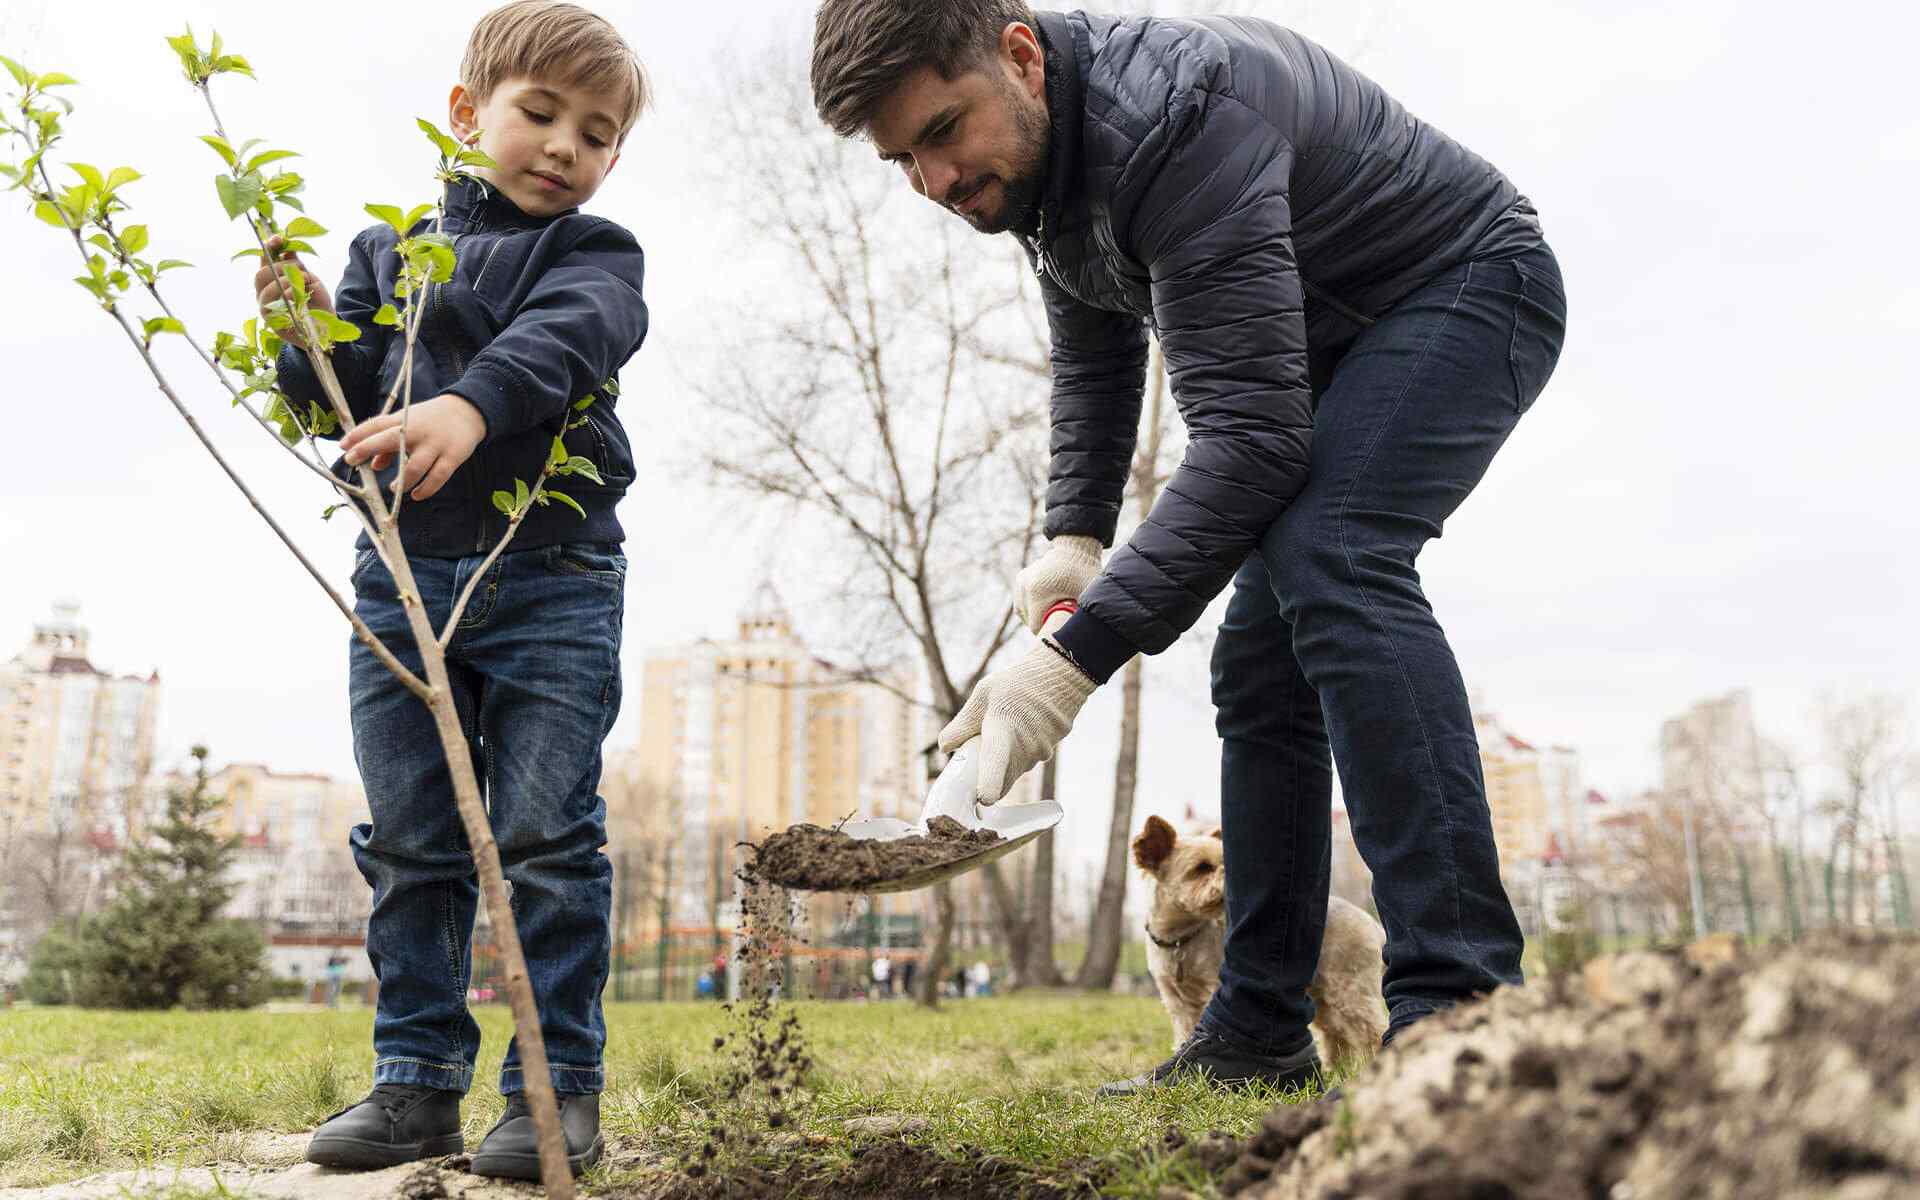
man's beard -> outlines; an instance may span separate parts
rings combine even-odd
[[[1036,227],[1045,184],[1050,130],[1045,112],[1032,107],[1009,87],[1009,101],[1013,107],[1015,130],[1019,143],[1011,175],[1000,178],[1004,200],[997,211],[960,214],[978,232],[995,236],[1009,231],[1028,232]],[[989,184],[990,179],[982,179],[964,195]]]

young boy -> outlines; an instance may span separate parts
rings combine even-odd
[[[382,224],[356,237],[336,301],[315,285],[312,299],[361,329],[360,340],[335,346],[331,360],[360,424],[342,440],[346,468],[370,463],[390,489],[406,491],[401,533],[423,601],[436,629],[507,526],[488,498],[540,473],[555,434],[595,464],[604,484],[563,481],[586,517],[558,503],[534,509],[478,587],[446,650],[453,688],[483,785],[537,1002],[572,1166],[576,1174],[602,1154],[598,1115],[605,1030],[600,998],[610,961],[610,865],[605,855],[605,804],[597,795],[603,741],[618,712],[625,561],[614,506],[635,473],[607,382],[640,345],[647,328],[640,247],[621,226],[577,212],[603,183],[648,95],[636,56],[607,22],[569,3],[521,0],[487,14],[473,31],[450,103],[450,125],[499,164],[447,190],[443,231],[456,237],[456,277],[428,293],[415,354],[405,476],[397,479],[400,415],[376,416],[401,371],[405,337],[370,318],[394,294],[396,233]],[[462,1151],[459,1103],[472,1078],[480,1031],[465,1006],[478,887],[430,712],[356,641],[351,649],[350,698],[355,747],[373,818],[350,835],[358,866],[375,891],[367,948],[379,984],[373,1093],[320,1126],[307,1149],[311,1163],[367,1169]],[[538,1179],[538,1160],[516,1047],[509,1045],[500,1079],[508,1106],[471,1161],[478,1174]],[[352,578],[358,615],[416,672],[421,665],[392,576],[363,536]],[[289,348],[279,357],[280,386],[294,400],[323,400],[305,353]],[[262,307],[281,297],[271,269],[255,279]]]

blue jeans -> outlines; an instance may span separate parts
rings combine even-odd
[[[490,816],[535,997],[556,1091],[581,1094],[602,1091],[605,1030],[600,998],[610,964],[611,865],[605,855],[605,803],[597,794],[603,746],[622,698],[619,665],[626,563],[616,545],[577,543],[504,553],[480,582],[447,649],[455,702]],[[349,681],[355,752],[373,818],[350,835],[356,863],[374,891],[367,950],[380,985],[374,1030],[375,1080],[468,1090],[481,1034],[466,1005],[478,885],[438,734],[428,709],[355,640]],[[371,551],[364,551],[355,569],[356,611],[411,670],[423,669],[390,573]],[[411,565],[427,612],[437,631],[482,559],[414,558]],[[523,1087],[516,1046],[509,1045],[500,1079],[503,1094]]]
[[[1222,748],[1222,812],[1228,925],[1220,987],[1201,1019],[1206,1026],[1273,1053],[1303,1047],[1314,1006],[1305,992],[1318,963],[1330,876],[1331,760],[1338,768],[1357,848],[1373,873],[1373,897],[1386,932],[1384,987],[1392,1036],[1410,1022],[1476,994],[1521,981],[1522,936],[1501,881],[1469,700],[1456,660],[1420,586],[1416,556],[1470,493],[1552,372],[1564,336],[1565,297],[1554,256],[1544,248],[1511,259],[1470,263],[1434,278],[1320,364],[1310,480],[1240,570],[1213,652],[1212,687]]]

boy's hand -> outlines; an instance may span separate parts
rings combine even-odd
[[[449,393],[412,406],[406,418],[407,456],[404,471],[392,486],[395,493],[409,490],[414,500],[426,500],[439,491],[451,475],[464,463],[487,434],[487,423],[478,409],[461,396]],[[360,423],[341,440],[346,462],[355,467],[370,460],[375,472],[383,469],[397,458],[400,450],[402,413],[394,412]]]
[[[280,253],[286,239],[277,235],[269,239],[267,246],[275,261],[298,267],[304,278],[309,307],[331,313],[335,312],[330,294],[318,277],[295,255]],[[280,272],[272,262],[262,262],[254,281],[258,305],[264,319],[268,305],[288,297],[282,285]],[[283,340],[304,349],[304,336],[297,323],[280,332]]]

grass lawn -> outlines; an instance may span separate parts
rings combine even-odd
[[[942,1150],[965,1146],[1048,1169],[1110,1156],[1130,1159],[1104,1194],[1151,1197],[1167,1182],[1206,1189],[1188,1166],[1137,1155],[1173,1126],[1194,1134],[1216,1129],[1244,1136],[1277,1098],[1271,1094],[1217,1096],[1198,1086],[1129,1101],[1093,1101],[1093,1085],[1142,1070],[1167,1052],[1170,1028],[1156,1000],[1139,997],[1040,994],[950,1002],[934,1014],[907,1003],[798,1005],[815,1061],[808,1102],[793,1111],[795,1134],[808,1135],[803,1152],[829,1159],[846,1154],[839,1124],[850,1117],[879,1113],[921,1117],[930,1124],[913,1139]],[[0,1187],[47,1184],[115,1168],[152,1164],[196,1165],[233,1160],[250,1134],[307,1130],[370,1086],[370,1011],[139,1014],[16,1007],[0,1014]],[[609,1004],[609,1085],[601,1110],[612,1153],[588,1183],[642,1183],[697,1151],[725,1063],[709,1048],[727,1020],[716,1004]],[[464,1110],[469,1149],[496,1119],[502,1103],[492,1087],[511,1023],[504,1005],[479,1009],[484,1036],[478,1078]]]

